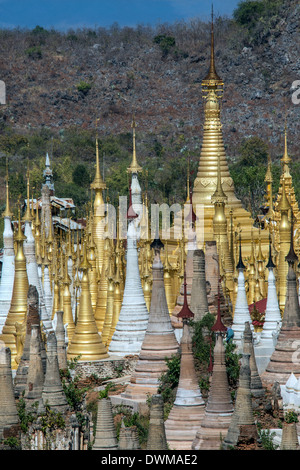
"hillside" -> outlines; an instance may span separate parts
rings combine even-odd
[[[108,29],[70,31],[66,34],[37,27],[33,31],[13,30],[0,30],[1,79],[5,81],[7,89],[7,104],[0,107],[0,155],[9,154],[14,169],[30,158],[34,172],[35,187],[40,183],[39,169],[43,168],[45,152],[50,151],[59,183],[72,183],[72,170],[75,164],[86,164],[89,173],[93,173],[95,122],[99,118],[97,127],[105,155],[104,170],[114,194],[119,181],[121,191],[127,184],[126,175],[121,176],[117,173],[126,167],[130,159],[131,143],[131,119],[134,111],[137,125],[137,150],[139,162],[149,170],[149,185],[156,197],[174,198],[185,194],[186,155],[189,150],[194,176],[199,159],[204,118],[201,93],[201,81],[207,72],[209,61],[210,25],[196,19],[192,22],[158,26],[156,29],[141,25],[134,28],[121,28],[115,25]],[[300,106],[292,103],[291,84],[299,78],[300,62],[299,20],[300,8],[296,0],[273,1],[277,7],[258,19],[251,27],[226,18],[216,18],[215,23],[215,52],[217,69],[225,84],[222,111],[223,130],[229,163],[239,160],[239,148],[244,139],[257,136],[267,143],[274,162],[282,156],[285,113],[287,115],[289,152],[295,162],[299,160],[298,149]],[[170,167],[174,166],[180,177],[177,183]]]

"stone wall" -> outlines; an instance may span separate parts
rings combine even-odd
[[[94,375],[102,379],[107,378],[111,379],[115,379],[124,376],[131,376],[135,368],[136,364],[138,360],[138,356],[126,356],[128,357],[113,360],[109,359],[98,361],[78,361],[73,371],[74,375],[80,375],[83,379],[92,375]]]

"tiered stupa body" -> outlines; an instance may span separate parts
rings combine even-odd
[[[105,205],[103,197],[103,190],[106,189],[106,185],[103,180],[100,171],[99,153],[98,142],[98,137],[96,140],[96,169],[94,181],[91,185],[91,189],[93,189],[95,193],[94,205],[93,224],[92,223],[93,239],[96,246],[97,259],[97,263],[96,267],[100,275],[101,274],[103,261],[104,241],[105,221]]]
[[[16,398],[20,397],[25,389],[27,383],[27,379],[30,356],[30,347],[32,326],[36,325],[38,329],[39,342],[40,346],[40,354],[43,366],[43,371],[46,372],[46,352],[41,330],[41,321],[39,311],[39,303],[38,292],[35,286],[30,285],[28,291],[28,308],[26,318],[26,329],[23,350],[14,379],[14,389]]]
[[[130,199],[130,205],[128,211],[133,215],[129,215],[129,221],[127,235],[127,249],[126,276],[124,292],[121,310],[119,315],[119,319],[117,324],[109,346],[109,353],[113,356],[125,356],[129,354],[139,354],[141,349],[147,327],[149,314],[147,308],[142,287],[139,269],[137,246],[137,234],[134,222],[136,215],[133,210]]]
[[[207,290],[205,270],[205,255],[203,250],[195,250],[193,257],[193,276],[191,292],[190,305],[191,310],[194,314],[194,321],[198,321],[202,319],[204,315],[208,313],[209,311],[207,294]]]
[[[27,190],[26,211],[23,219],[25,226],[24,230],[24,234],[26,238],[23,245],[24,249],[24,253],[26,260],[26,267],[27,271],[28,283],[36,287],[39,295],[39,301],[40,307],[41,317],[45,330],[51,330],[52,326],[51,317],[49,317],[46,307],[44,299],[44,294],[41,283],[38,270],[38,266],[35,254],[35,240],[32,229],[32,218],[30,210],[29,187],[29,171],[27,177]]]
[[[181,357],[180,374],[178,386],[176,394],[176,398],[167,420],[165,422],[166,435],[169,448],[177,450],[190,450],[196,434],[201,424],[204,415],[205,407],[205,403],[202,397],[198,382],[194,365],[192,346],[192,340],[188,324],[184,320],[183,329],[183,334],[181,338]]]
[[[268,277],[268,284],[267,301],[265,315],[265,319],[262,331],[258,339],[255,343],[255,355],[259,373],[262,374],[268,364],[275,347],[282,322],[276,287],[276,281],[274,271],[275,265],[273,262],[271,252],[271,242],[270,247],[269,260],[266,266],[269,272]]]
[[[38,402],[40,407],[42,404],[42,394],[45,376],[45,370],[44,372],[43,362],[41,354],[41,345],[40,336],[39,325],[33,324],[31,328],[29,352],[29,360],[28,365],[27,378],[25,387],[24,392],[24,398],[26,405],[26,409],[34,409],[36,402]]]
[[[234,411],[228,431],[223,444],[223,449],[232,448],[241,443],[251,445],[254,451],[257,445],[258,434],[255,422],[252,405],[250,384],[251,380],[251,374],[249,360],[250,362],[250,354],[243,353],[242,358],[239,375],[239,384],[236,398]]]
[[[9,311],[12,298],[14,281],[15,267],[15,258],[13,238],[13,232],[11,222],[12,214],[10,210],[9,201],[8,174],[6,177],[6,208],[3,214],[4,221],[3,242],[3,254],[1,278],[0,289],[0,334]]]
[[[110,398],[103,398],[98,401],[97,415],[96,430],[95,440],[93,446],[93,450],[104,450],[109,451],[118,449],[118,443],[117,438],[116,431],[113,418],[112,406]]]
[[[80,270],[82,270],[81,288],[81,292],[79,306],[79,311],[75,329],[68,347],[67,356],[69,360],[79,356],[81,361],[97,361],[108,357],[107,352],[102,342],[101,337],[98,331],[93,312],[89,287],[88,274],[88,270],[90,266],[87,259],[86,245],[84,245],[83,260],[80,266]]]
[[[148,433],[147,446],[147,450],[167,450],[168,448],[164,423],[164,405],[163,400],[161,395],[157,394],[158,395],[153,395],[151,399],[150,410],[149,429]]]
[[[244,271],[245,267],[242,260],[241,249],[241,239],[240,241],[240,251],[239,262],[237,266],[238,274],[238,289],[236,299],[232,328],[234,332],[234,337],[233,339],[236,344],[239,352],[241,351],[243,346],[243,335],[245,326],[245,322],[249,322],[253,330],[253,328],[247,298],[246,290],[245,285],[245,280]]]
[[[0,406],[0,439],[3,439],[14,436],[18,438],[21,437],[12,433],[12,428],[17,428],[20,424],[19,416],[14,395],[11,362],[11,353],[9,348],[4,347],[4,345],[0,343],[0,391],[1,395]]]
[[[204,111],[205,115],[203,140],[197,176],[194,182],[193,195],[193,205],[197,215],[197,205],[202,205],[204,208],[204,241],[213,240],[212,222],[214,215],[214,207],[212,203],[211,198],[216,189],[217,181],[218,162],[220,159],[221,178],[223,189],[227,198],[227,215],[231,209],[234,211],[234,219],[238,220],[243,227],[245,235],[245,240],[249,239],[251,227],[253,223],[251,216],[242,206],[241,201],[237,199],[233,182],[229,172],[225,151],[222,133],[222,127],[220,119],[220,100],[223,94],[223,82],[217,73],[215,68],[214,53],[214,38],[213,23],[212,21],[211,42],[211,53],[209,73],[202,82],[202,89],[205,102],[204,105]]]
[[[297,281],[296,274],[294,270],[294,265],[299,262],[295,253],[293,245],[293,224],[291,224],[290,233],[290,250],[286,258],[288,265],[288,272],[286,286],[286,299],[284,312],[282,320],[282,324],[276,345],[265,371],[261,377],[263,385],[269,389],[276,381],[280,384],[285,384],[292,372],[296,378],[300,378],[300,366],[298,358],[299,354],[300,322],[300,309],[297,288]]]
[[[151,245],[154,249],[155,255],[152,267],[153,282],[151,303],[147,328],[140,352],[138,361],[125,392],[121,394],[122,397],[137,400],[142,400],[146,401],[148,395],[156,394],[159,386],[159,379],[163,373],[167,370],[166,360],[177,354],[179,346],[172,326],[168,309],[165,292],[163,276],[163,266],[160,256],[160,250],[163,245],[159,239],[155,239]]]
[[[22,351],[17,351],[16,336],[16,323],[21,326],[25,319],[27,308],[27,295],[29,286],[26,268],[26,260],[23,249],[23,243],[26,237],[24,235],[21,228],[20,212],[19,210],[18,231],[14,238],[17,244],[15,260],[15,271],[13,293],[10,307],[0,338],[5,344],[5,345],[11,349],[11,363],[12,369],[16,369],[18,365],[16,361],[17,354],[21,355]]]
[[[63,413],[67,411],[69,407],[66,396],[64,392],[60,375],[59,368],[58,358],[57,353],[57,342],[55,332],[51,331],[48,335],[47,340],[47,357],[45,378],[43,386],[42,395],[43,405],[45,406],[48,404],[52,410]]]
[[[208,400],[206,405],[205,412],[200,428],[196,434],[192,447],[195,450],[220,450],[221,444],[221,440],[225,438],[229,427],[232,415],[234,410],[231,398],[228,382],[225,359],[225,352],[222,334],[216,335],[216,342],[214,350],[214,357],[213,370]]]

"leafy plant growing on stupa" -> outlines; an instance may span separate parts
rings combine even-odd
[[[276,435],[276,433],[275,432],[270,430],[271,429],[262,429],[262,427],[261,423],[257,423],[257,428],[259,440],[263,449],[266,450],[277,450],[279,446],[280,445],[275,444],[273,440]]]
[[[298,417],[297,413],[292,410],[289,410],[285,413],[284,418],[285,422],[288,423],[298,422]]]
[[[171,403],[175,400],[176,392],[176,388],[178,385],[180,373],[180,353],[169,358],[166,358],[165,361],[167,366],[167,370],[163,373],[159,379],[160,384],[158,388],[158,393],[160,393],[165,403]]]

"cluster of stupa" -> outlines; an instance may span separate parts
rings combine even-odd
[[[111,418],[111,405],[124,404],[140,410],[147,403],[149,396],[153,396],[154,422],[161,429],[149,434],[149,449],[220,449],[247,442],[254,446],[257,435],[251,404],[251,396],[261,396],[276,383],[284,386],[290,378],[300,379],[298,352],[300,341],[299,272],[299,212],[289,170],[286,129],[282,172],[278,197],[273,201],[270,160],[266,176],[267,203],[258,228],[236,196],[225,153],[220,115],[220,102],[223,92],[223,82],[215,70],[213,22],[212,24],[210,69],[202,84],[205,114],[203,140],[197,176],[192,190],[188,179],[186,204],[189,210],[176,215],[169,236],[163,237],[165,232],[149,220],[148,195],[143,196],[138,176],[143,170],[137,161],[135,123],[133,118],[133,153],[128,172],[130,178],[129,199],[125,213],[119,208],[116,223],[109,229],[110,206],[104,199],[105,183],[101,175],[98,142],[96,137],[96,170],[91,189],[94,195],[84,228],[80,231],[68,230],[65,235],[55,233],[50,198],[54,188],[48,158],[46,162],[45,180],[39,204],[30,201],[30,180],[28,171],[26,209],[22,218],[20,208],[13,232],[9,198],[9,181],[7,172],[3,241],[4,245],[0,289],[0,338],[5,352],[0,367],[11,367],[11,382],[5,385],[19,397],[24,391],[27,402],[39,402],[40,411],[46,404],[64,409],[67,405],[59,383],[49,383],[47,375],[48,368],[57,368],[51,375],[57,377],[58,361],[66,368],[67,360],[74,359],[101,369],[103,362],[131,358],[137,361],[124,392],[99,402],[99,421],[104,420],[97,430],[94,449],[117,449],[117,445]],[[216,320],[212,330],[216,338],[212,361],[209,395],[207,401],[202,398],[193,358],[192,341],[193,330],[188,321],[199,321],[209,312],[214,314]],[[167,370],[166,360],[180,354],[180,376],[175,401],[167,420],[163,423],[160,413],[159,379]],[[238,390],[234,405],[231,397],[225,363],[225,340],[229,327],[242,358]],[[126,448],[128,438],[134,448],[138,448],[135,432],[123,425],[120,434],[121,448]],[[7,394],[0,393],[0,429],[6,418]],[[36,289],[37,304],[33,321],[28,306],[28,294]],[[253,320],[255,312],[261,324],[261,332]],[[15,425],[14,418],[4,425]],[[55,360],[49,362],[52,353]]]

